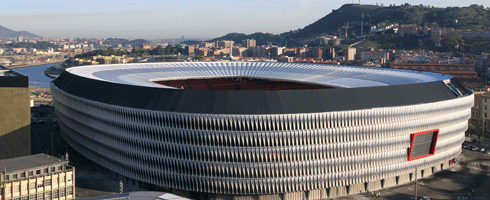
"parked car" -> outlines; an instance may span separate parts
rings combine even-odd
[[[481,152],[482,152],[482,153],[486,151],[484,150],[486,149],[482,148],[478,151]]]
[[[485,153],[486,154],[490,154],[490,150],[486,150]]]
[[[478,151],[480,149],[478,147],[474,147],[470,150],[474,151]]]

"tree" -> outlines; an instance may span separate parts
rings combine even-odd
[[[450,33],[443,35],[441,38],[441,44],[448,50],[450,50],[454,49],[455,46],[458,45],[462,44],[462,40],[460,36],[456,33]]]

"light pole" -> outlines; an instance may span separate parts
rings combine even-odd
[[[415,170],[415,198],[413,199],[417,200],[417,173],[418,169],[416,167]]]

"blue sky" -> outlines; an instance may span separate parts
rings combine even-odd
[[[25,30],[39,35],[51,37],[93,37],[97,38],[118,37],[135,39],[139,38],[150,39],[177,38],[184,36],[188,38],[211,38],[218,37],[231,32],[249,33],[260,32],[268,32],[276,34],[305,27],[346,3],[352,3],[352,0],[244,0],[205,0],[201,1],[191,0],[76,0],[0,0],[0,25],[18,31]],[[476,4],[490,7],[490,0],[419,0],[415,1],[385,0],[361,0],[361,4],[382,4],[387,5],[395,3],[398,5],[403,3],[431,5],[438,7],[465,6]]]

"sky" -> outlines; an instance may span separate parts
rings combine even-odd
[[[27,31],[41,36],[54,37],[72,37],[100,38],[117,37],[131,39],[150,39],[191,38],[212,38],[219,37],[232,32],[251,34],[257,32],[266,32],[276,34],[305,27],[347,3],[352,3],[353,0],[226,0],[108,0],[0,0],[0,25],[16,31]],[[411,1],[389,0],[361,0],[360,4],[382,4],[387,5],[395,3],[397,5],[408,3],[414,5],[424,4],[439,7],[464,7],[474,4],[490,7],[490,0],[417,0]],[[355,0],[356,4],[360,0]]]

